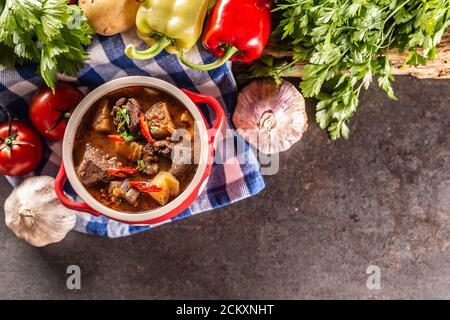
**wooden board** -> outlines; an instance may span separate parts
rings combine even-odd
[[[395,75],[410,75],[418,78],[437,79],[450,79],[450,32],[443,36],[441,43],[439,46],[439,56],[433,61],[428,62],[426,66],[413,67],[409,66],[402,68],[401,67],[408,53],[401,54],[397,51],[391,51],[389,57],[392,62],[394,68],[393,71]],[[268,48],[265,50],[265,54],[280,58],[284,57],[288,57],[292,55],[292,52],[286,51],[278,51],[271,48],[275,48],[275,44],[269,44]],[[305,63],[298,63],[292,70],[282,75],[286,77],[302,77],[302,70]],[[239,70],[239,66],[235,69]]]

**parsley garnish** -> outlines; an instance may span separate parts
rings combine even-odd
[[[124,139],[125,142],[131,142],[135,140],[135,137],[132,135],[125,131],[123,132],[122,132],[120,136]]]
[[[144,171],[146,168],[145,161],[141,159],[138,159],[137,162],[137,169],[140,171]]]
[[[122,106],[116,110],[116,117],[117,121],[119,121],[118,127],[118,131],[121,132],[124,128],[125,125],[129,125],[130,123],[130,118],[126,108],[126,106]]]

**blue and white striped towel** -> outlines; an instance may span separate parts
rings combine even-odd
[[[152,76],[172,83],[179,87],[213,96],[223,105],[228,117],[228,128],[232,128],[231,116],[236,102],[236,85],[229,64],[210,72],[200,72],[188,69],[181,65],[176,57],[164,52],[155,59],[148,61],[132,61],[123,54],[126,44],[133,43],[143,45],[135,35],[135,30],[131,31],[112,37],[95,37],[89,51],[91,59],[79,74],[78,79],[60,77],[60,80],[75,83],[85,93],[110,80],[130,75]],[[242,154],[225,155],[224,148],[216,151],[223,156],[222,164],[215,164],[206,189],[188,209],[170,221],[174,221],[227,205],[256,194],[264,188],[264,184],[257,159],[249,146],[246,143]],[[0,66],[0,104],[4,105],[17,118],[26,119],[29,102],[36,91],[44,86],[42,79],[36,75],[36,65],[23,65],[13,69],[5,69]],[[151,229],[156,225],[142,226],[134,226],[117,222],[104,217],[96,217],[79,212],[75,230],[84,233],[113,238],[126,236]],[[37,170],[32,175],[45,175],[56,176],[60,163],[61,143],[46,141],[44,158]],[[208,63],[215,59],[199,45],[191,51],[190,58],[195,61]],[[18,178],[6,177],[13,186],[19,184],[24,177]],[[68,183],[65,191],[79,200]],[[235,139],[242,139],[238,135]],[[206,112],[206,118],[210,119]]]

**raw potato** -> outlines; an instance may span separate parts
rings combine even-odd
[[[162,205],[168,204],[169,196],[177,196],[179,192],[179,181],[171,174],[168,172],[162,171],[156,175],[153,179],[151,183],[152,185],[156,185],[162,188],[163,190],[159,192],[151,192],[149,193],[156,201]]]
[[[99,35],[110,36],[123,32],[129,29],[135,25],[136,14],[140,4],[140,2],[136,0],[80,0],[79,5],[85,13],[89,23],[96,31]]]

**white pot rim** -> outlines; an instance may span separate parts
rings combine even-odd
[[[96,211],[107,217],[124,222],[135,223],[157,219],[168,214],[183,204],[189,196],[198,189],[207,168],[209,147],[208,142],[208,131],[203,117],[198,108],[187,95],[182,92],[179,88],[165,81],[155,78],[143,76],[128,76],[110,81],[98,87],[87,95],[80,103],[71,116],[67,126],[63,141],[63,148],[62,152],[64,165],[68,180],[75,191],[82,200],[90,207]],[[73,152],[74,142],[77,130],[85,114],[93,105],[96,102],[106,95],[116,90],[133,86],[150,87],[167,93],[175,98],[183,104],[192,115],[199,135],[200,151],[198,167],[193,179],[186,189],[176,198],[164,206],[152,210],[136,213],[127,213],[114,210],[98,202],[85,188],[79,180],[76,174],[73,159]]]

